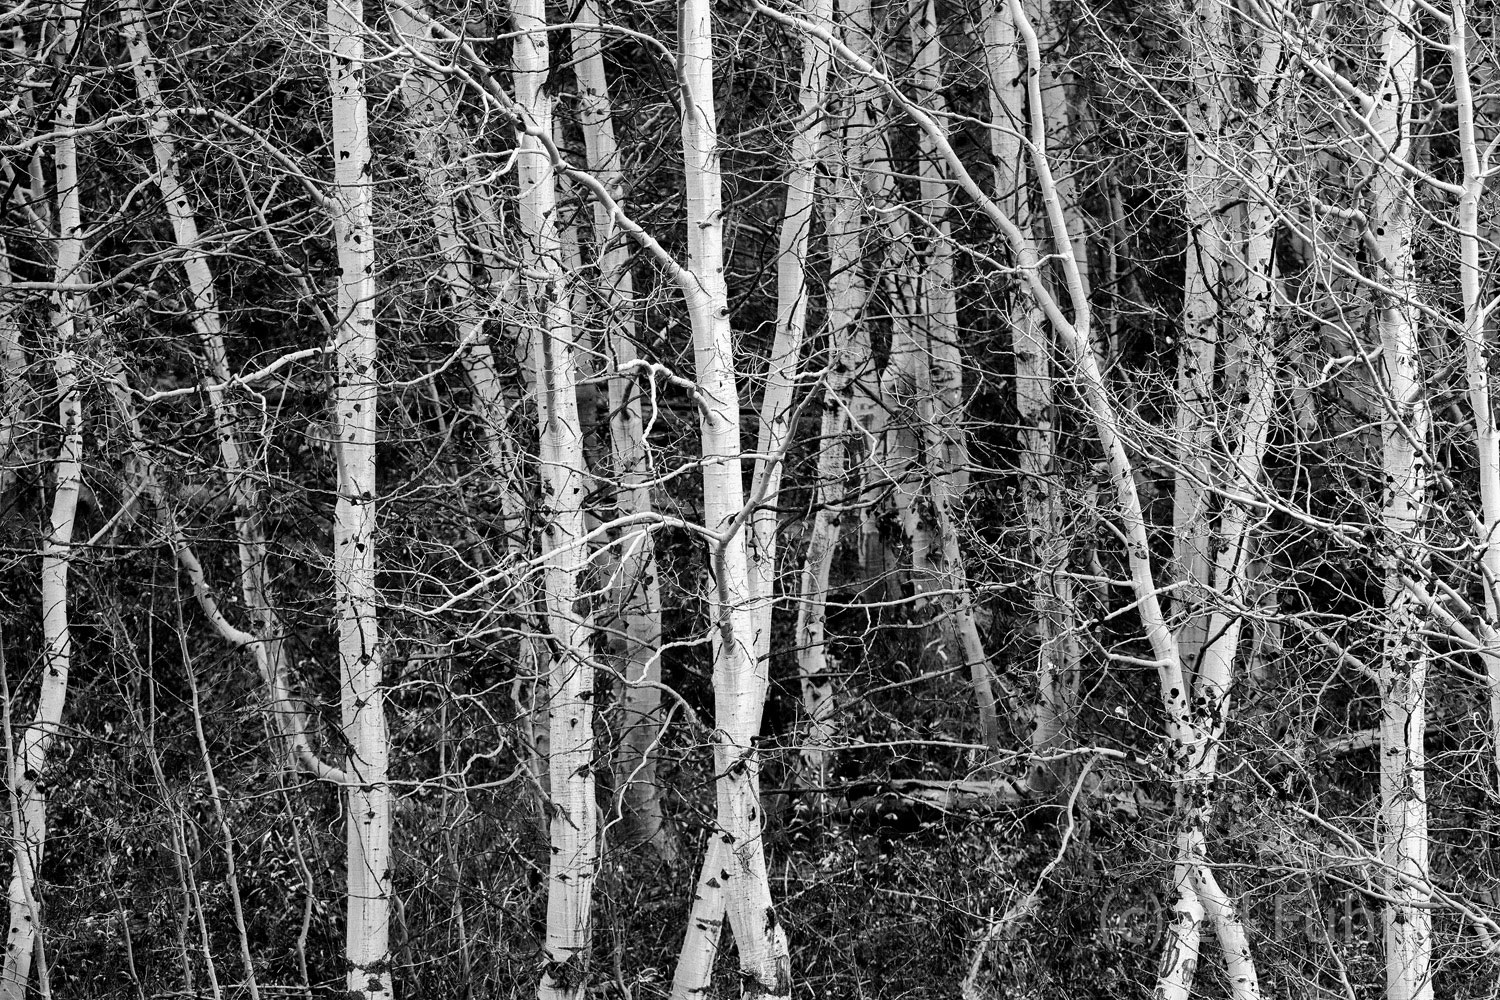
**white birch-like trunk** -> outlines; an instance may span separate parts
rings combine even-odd
[[[793,137],[777,256],[777,306],[776,327],[760,405],[752,499],[758,504],[750,519],[751,590],[758,614],[756,654],[761,660],[768,656],[777,562],[777,507],[785,463],[782,459],[791,442],[793,405],[800,358],[806,333],[808,248],[815,210],[818,165],[823,157],[827,122],[825,108],[829,57],[825,47],[805,41],[799,90],[800,127]],[[832,0],[809,0],[808,16],[824,26],[831,22]]]
[[[342,723],[348,751],[346,817],[347,913],[346,931],[347,988],[352,997],[383,1000],[393,996],[389,939],[391,896],[391,793],[387,778],[389,748],[382,682],[382,656],[376,606],[376,413],[378,393],[373,206],[374,185],[365,86],[364,14],[361,0],[330,0],[327,9],[334,165],[333,220],[339,272],[335,309],[333,414],[338,472],[333,561],[334,592],[340,666]]]
[[[1382,77],[1370,119],[1378,144],[1371,152],[1381,159],[1371,185],[1370,221],[1380,271],[1378,278],[1392,293],[1380,306],[1381,380],[1389,396],[1382,422],[1384,488],[1383,497],[1384,649],[1379,673],[1381,694],[1379,847],[1386,900],[1383,911],[1387,1000],[1429,1000],[1433,997],[1425,765],[1425,693],[1429,654],[1422,632],[1425,615],[1405,584],[1424,556],[1424,529],[1430,477],[1428,443],[1431,416],[1423,382],[1415,307],[1407,300],[1417,292],[1413,244],[1415,228],[1413,181],[1387,156],[1410,157],[1411,119],[1416,101],[1418,49],[1411,27],[1416,13],[1412,0],[1397,0],[1387,5],[1381,29]]]
[[[624,540],[614,592],[623,627],[621,751],[615,768],[617,792],[621,797],[628,839],[645,844],[666,864],[675,865],[680,854],[677,838],[663,810],[663,789],[658,782],[655,747],[664,721],[660,657],[662,608],[653,534],[644,525]],[[617,372],[608,382],[611,445],[620,514],[645,518],[654,512],[641,394],[632,369],[638,360],[631,248],[616,231],[606,206],[593,200],[594,226],[605,302],[606,352]],[[615,136],[601,31],[587,29],[600,23],[597,0],[584,0],[577,14],[578,27],[573,32],[574,67],[579,89],[579,115],[589,167],[623,210],[626,204],[625,177]]]
[[[553,134],[553,95],[548,91],[549,49],[545,4],[540,0],[516,0],[511,10],[518,35],[512,52],[516,103],[527,129],[519,136],[518,217],[525,264],[535,276],[525,285],[530,316],[529,367],[534,373],[543,497],[544,602],[553,648],[548,684],[550,861],[543,975],[538,995],[545,1000],[583,998],[588,985],[591,900],[598,864],[598,815],[595,801],[593,709],[595,677],[590,624],[580,607],[580,584],[589,564],[583,503],[589,489],[578,403],[579,372],[571,303],[558,228],[557,175],[541,137]]]
[[[58,135],[53,144],[57,209],[57,238],[51,316],[54,340],[53,370],[58,400],[59,447],[53,465],[55,483],[47,533],[41,550],[42,670],[35,717],[23,732],[7,783],[16,804],[11,835],[12,873],[8,894],[9,923],[4,964],[0,974],[0,1000],[24,1000],[41,931],[40,873],[47,834],[47,771],[49,750],[59,734],[67,696],[72,647],[69,613],[69,572],[75,520],[82,479],[83,406],[77,349],[83,306],[83,237],[77,142],[74,133],[83,78],[74,74],[64,83],[55,119]],[[58,5],[59,65],[65,65],[78,44],[83,5],[69,0]]]
[[[799,681],[808,727],[800,749],[803,784],[815,787],[814,802],[822,804],[831,773],[838,663],[830,657],[826,633],[827,602],[832,564],[839,545],[848,493],[845,474],[856,411],[854,392],[868,372],[871,349],[862,323],[866,291],[860,269],[860,202],[847,142],[841,134],[827,164],[830,175],[825,188],[827,237],[830,262],[827,315],[829,372],[820,431],[814,501],[815,512],[800,580],[796,632]]]
[[[1459,131],[1458,138],[1463,174],[1457,216],[1457,233],[1460,243],[1460,287],[1467,386],[1475,427],[1475,445],[1481,498],[1479,551],[1489,631],[1484,636],[1487,648],[1480,654],[1488,682],[1493,767],[1492,784],[1500,783],[1500,633],[1500,504],[1500,421],[1491,394],[1485,317],[1480,296],[1483,281],[1479,208],[1489,171],[1489,157],[1481,153],[1468,49],[1470,32],[1466,0],[1454,0],[1451,6],[1450,57],[1454,81]]]
[[[1028,16],[1036,30],[1043,59],[1038,71],[1041,75],[1041,107],[1047,126],[1047,154],[1050,161],[1061,168],[1054,170],[1054,181],[1073,257],[1074,267],[1085,300],[1091,291],[1091,272],[1086,221],[1080,192],[1077,148],[1080,138],[1074,108],[1067,91],[1070,80],[1068,45],[1062,30],[1062,19],[1053,0],[1031,0]]]
[[[694,342],[703,460],[704,518],[708,530],[723,533],[711,546],[713,683],[715,696],[714,766],[717,794],[716,836],[723,846],[704,860],[720,866],[724,906],[738,949],[743,997],[789,997],[791,981],[786,937],[772,907],[761,828],[758,737],[768,684],[766,661],[756,654],[764,642],[758,632],[766,623],[757,606],[747,533],[737,520],[745,505],[739,425],[740,415],[724,267],[721,167],[714,93],[711,11],[709,0],[683,0],[679,23],[679,79],[683,100],[683,137],[689,269],[695,281],[686,291]],[[694,906],[682,958],[702,962],[700,910]],[[679,969],[679,979],[707,984],[711,969]],[[705,883],[713,872],[705,866]]]
[[[1182,584],[1174,598],[1184,611],[1177,635],[1186,668],[1193,671],[1206,633],[1205,598],[1213,582],[1209,501],[1213,463],[1211,458],[1216,400],[1214,388],[1220,331],[1225,242],[1220,215],[1222,198],[1223,121],[1231,105],[1226,76],[1226,24],[1221,0],[1197,0],[1190,8],[1185,33],[1189,93],[1183,110],[1188,130],[1183,192],[1186,233],[1181,339],[1177,347],[1177,409],[1174,424],[1176,478],[1173,503],[1174,579]]]
[[[43,639],[41,683],[34,720],[23,732],[8,783],[16,805],[11,835],[12,871],[8,894],[9,924],[4,965],[0,973],[0,1000],[23,1000],[41,932],[40,874],[47,832],[47,765],[49,749],[58,735],[67,697],[72,648],[69,614],[69,562],[82,473],[83,415],[76,349],[83,306],[82,277],[83,240],[76,139],[70,134],[76,122],[82,78],[75,75],[65,83],[55,119],[59,134],[53,145],[57,206],[57,247],[51,319],[55,341],[53,365],[61,439],[53,465],[55,481],[48,531],[40,554]],[[64,64],[77,46],[82,8],[78,3],[59,4],[59,46]]]
[[[1032,605],[1037,637],[1037,692],[1031,708],[1030,747],[1038,759],[1060,748],[1065,742],[1078,663],[1078,646],[1071,634],[1071,589],[1067,577],[1054,572],[1067,556],[1067,541],[1063,538],[1061,489],[1054,468],[1052,343],[1045,316],[1031,298],[1019,294],[1008,311],[1015,361],[1015,397],[1019,420],[1017,438],[1022,499],[1031,558],[1036,568],[1032,580]],[[1022,144],[1027,102],[1017,32],[1005,3],[987,4],[983,28],[989,82],[990,144],[995,166],[995,199],[1031,239],[1028,174]],[[1029,785],[1038,791],[1056,788],[1061,769],[1040,763],[1033,767]],[[1083,253],[1081,235],[1069,231],[1076,259]],[[1049,137],[1057,131],[1056,120],[1048,113]]]

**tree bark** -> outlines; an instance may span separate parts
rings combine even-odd
[[[689,270],[695,282],[685,290],[693,335],[700,417],[705,526],[720,537],[711,544],[713,685],[715,696],[714,768],[717,794],[716,829],[709,834],[723,843],[719,853],[725,910],[738,948],[743,997],[789,997],[791,978],[786,936],[772,907],[761,829],[758,737],[768,684],[766,660],[756,654],[764,642],[759,632],[766,624],[757,604],[749,541],[741,515],[747,499],[743,488],[739,406],[724,268],[720,143],[714,99],[711,5],[707,0],[684,0],[679,10],[679,83],[681,90]],[[702,956],[699,912],[691,916],[683,958]],[[686,978],[707,983],[708,969]]]
[[[537,137],[553,133],[553,96],[548,92],[549,46],[545,5],[541,0],[516,0],[511,9],[517,34],[513,51],[516,103],[528,129],[519,136],[518,218],[525,265],[535,277],[525,284],[531,332],[528,349],[535,384],[544,516],[542,535],[545,564],[543,588],[552,653],[548,684],[550,861],[544,970],[539,995],[544,1000],[572,1000],[583,997],[588,987],[591,900],[598,867],[598,815],[595,801],[593,705],[596,671],[591,644],[592,628],[579,587],[589,564],[583,503],[589,489],[578,403],[579,372],[571,301],[558,226],[557,176],[549,153]]]
[[[1206,635],[1206,592],[1212,585],[1210,538],[1215,397],[1215,373],[1219,346],[1226,242],[1221,219],[1224,117],[1232,105],[1228,91],[1225,16],[1220,0],[1195,0],[1184,35],[1187,52],[1188,93],[1184,111],[1188,132],[1183,190],[1186,225],[1186,244],[1181,339],[1177,346],[1177,410],[1174,423],[1176,477],[1173,502],[1174,580],[1181,584],[1173,599],[1182,609],[1177,637],[1187,670],[1194,671]]]
[[[34,719],[22,734],[7,782],[16,805],[11,835],[12,871],[8,894],[9,921],[4,964],[0,974],[0,1000],[24,1000],[41,934],[40,874],[47,837],[48,754],[59,733],[66,703],[73,648],[69,611],[69,574],[82,474],[84,412],[78,350],[85,299],[83,290],[83,235],[77,141],[74,134],[83,79],[67,70],[70,76],[62,85],[54,124],[59,136],[53,141],[57,236],[51,316],[54,339],[53,372],[58,400],[59,447],[53,465],[55,481],[47,533],[41,549],[42,665],[40,688]],[[57,6],[58,62],[65,67],[78,46],[83,9],[77,0],[65,0]]]
[[[1411,297],[1418,292],[1413,255],[1415,194],[1412,179],[1389,159],[1409,157],[1418,60],[1417,40],[1411,32],[1415,12],[1412,0],[1397,0],[1386,6],[1379,42],[1383,58],[1381,82],[1370,120],[1374,130],[1372,153],[1379,159],[1371,185],[1370,217],[1381,280],[1392,292],[1379,307],[1382,384],[1389,397],[1382,421],[1384,488],[1382,500],[1384,599],[1384,646],[1379,674],[1382,706],[1379,848],[1387,901],[1383,909],[1387,1000],[1429,1000],[1433,997],[1425,760],[1425,694],[1429,652],[1423,635],[1424,612],[1407,587],[1407,579],[1418,572],[1425,555],[1425,524],[1430,476],[1428,444],[1431,416],[1421,373],[1420,344]]]
[[[623,625],[621,751],[614,770],[627,824],[627,837],[648,846],[664,863],[675,866],[680,856],[678,839],[663,809],[664,791],[658,779],[656,747],[664,723],[660,657],[662,604],[653,533],[644,525],[616,541],[623,547],[614,592]],[[617,233],[607,208],[594,199],[592,206],[605,304],[606,348],[616,371],[609,381],[610,437],[620,513],[645,518],[653,513],[652,480],[640,392],[634,371],[638,358],[631,250]],[[579,91],[579,113],[589,167],[624,210],[627,194],[622,160],[617,145],[603,51],[604,32],[588,28],[599,24],[598,0],[583,0],[572,40]]]
[[[1018,415],[1019,480],[1033,570],[1031,601],[1037,639],[1036,691],[1030,707],[1030,747],[1038,759],[1066,745],[1079,657],[1077,641],[1073,636],[1071,585],[1067,576],[1056,571],[1066,566],[1068,543],[1064,536],[1061,488],[1055,468],[1053,345],[1044,314],[1031,298],[1018,293],[1008,310],[1015,362],[1015,396]],[[990,143],[995,166],[995,199],[1032,240],[1030,189],[1022,144],[1026,118],[1026,94],[1018,34],[1005,2],[986,4],[983,34],[989,79]],[[1035,790],[1050,791],[1059,787],[1064,766],[1062,761],[1033,766],[1029,785]],[[1080,233],[1070,233],[1075,261],[1084,252]],[[1055,119],[1048,113],[1049,136],[1056,132]]]
[[[346,949],[348,992],[364,1000],[383,1000],[393,995],[389,938],[391,895],[391,793],[387,778],[389,748],[382,682],[382,650],[377,616],[376,563],[376,413],[378,402],[373,164],[365,89],[364,14],[361,0],[331,0],[327,6],[334,170],[333,217],[339,272],[335,307],[333,415],[337,464],[333,572],[341,683],[342,726],[348,750],[346,824],[347,904]]]
[[[1486,316],[1481,300],[1483,277],[1481,262],[1480,204],[1488,179],[1487,162],[1482,163],[1469,56],[1470,28],[1465,0],[1455,0],[1451,6],[1450,61],[1452,67],[1458,118],[1458,144],[1463,173],[1456,220],[1460,249],[1459,273],[1467,388],[1475,426],[1475,445],[1481,501],[1478,544],[1487,622],[1490,628],[1481,657],[1488,681],[1493,766],[1492,783],[1500,782],[1500,632],[1500,552],[1500,421],[1492,397],[1486,336]]]

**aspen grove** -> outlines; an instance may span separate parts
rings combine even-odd
[[[200,0],[0,1],[0,703],[6,797],[0,865],[7,892],[0,1000],[38,998],[797,998],[1481,1000],[1500,984],[1500,404],[1491,385],[1500,315],[1500,4],[1491,0]]]

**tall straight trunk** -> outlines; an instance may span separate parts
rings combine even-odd
[[[210,261],[200,239],[193,201],[181,180],[171,117],[161,96],[158,61],[153,57],[138,0],[121,0],[120,15],[138,95],[146,110],[158,186],[180,252],[192,302],[191,319],[207,363],[202,376],[233,513],[237,541],[240,593],[249,612],[256,641],[248,645],[269,695],[274,725],[293,761],[319,777],[341,781],[338,771],[316,758],[309,743],[309,722],[291,695],[284,636],[287,632],[278,615],[265,538],[256,506],[255,494],[239,445],[238,408],[226,400],[224,387],[231,377]]]
[[[516,102],[526,128],[519,137],[518,180],[518,220],[524,260],[533,276],[526,287],[531,333],[528,348],[535,386],[545,518],[542,533],[545,566],[543,587],[548,630],[553,641],[547,700],[550,753],[550,852],[544,971],[538,996],[546,1000],[583,997],[588,987],[590,910],[598,863],[598,816],[595,802],[593,708],[595,668],[591,646],[592,626],[580,604],[580,584],[589,564],[583,503],[589,490],[578,404],[579,373],[570,297],[557,224],[557,179],[552,160],[540,138],[553,134],[553,98],[548,91],[549,49],[545,4],[540,0],[516,0],[511,9],[517,34],[513,54]]]
[[[15,805],[11,835],[12,871],[8,894],[9,922],[4,965],[0,973],[0,1000],[21,1000],[25,996],[34,953],[40,948],[41,918],[39,879],[47,834],[47,755],[60,730],[67,694],[73,647],[69,615],[69,569],[82,470],[83,415],[77,346],[84,303],[82,285],[83,238],[76,139],[70,134],[76,122],[82,79],[72,74],[64,84],[54,121],[59,134],[53,145],[57,207],[57,237],[51,319],[55,341],[53,365],[61,439],[53,465],[55,480],[48,530],[41,551],[41,582],[43,642],[41,683],[34,720],[24,731],[7,780]],[[58,6],[58,65],[66,66],[78,46],[82,5],[67,1]]]
[[[963,374],[960,354],[954,257],[950,218],[952,209],[945,167],[930,138],[922,135],[917,166],[922,213],[926,224],[919,233],[926,247],[919,262],[918,314],[912,318],[918,354],[911,362],[923,366],[931,385],[929,396],[939,424],[928,431],[938,448],[927,460],[951,501],[959,498],[968,483],[968,453],[963,417]],[[940,117],[947,112],[940,24],[935,0],[915,0],[909,20],[914,69],[913,97]]]
[[[614,769],[629,839],[649,846],[666,864],[675,865],[680,853],[677,838],[665,815],[655,749],[664,720],[661,675],[662,608],[653,534],[645,524],[620,541],[622,550],[614,592],[623,627],[621,751]],[[638,361],[631,249],[615,231],[608,209],[596,199],[592,203],[605,310],[606,340],[603,346],[616,371],[608,382],[611,447],[620,513],[647,518],[654,511],[641,396],[633,369]],[[572,45],[579,90],[579,115],[589,167],[624,210],[627,191],[615,135],[603,50],[603,32],[588,29],[600,23],[597,0],[584,0],[578,11]]]
[[[759,792],[760,757],[756,746],[768,687],[767,663],[757,652],[763,642],[757,632],[764,624],[753,589],[750,547],[739,516],[745,505],[739,428],[740,412],[724,266],[722,184],[714,87],[711,5],[707,0],[684,0],[680,8],[679,81],[681,92],[689,270],[695,280],[685,291],[693,335],[703,463],[704,516],[707,529],[721,534],[711,545],[711,570],[715,588],[710,603],[715,703],[714,768],[717,795],[716,828],[709,836],[719,838],[723,848],[704,859],[719,865],[725,911],[738,947],[742,992],[746,998],[788,997],[792,986],[786,936],[772,906],[761,828]],[[701,957],[699,921],[690,917],[683,958]],[[679,979],[707,983],[708,971],[679,969]],[[714,875],[705,867],[705,881]]]
[[[776,328],[760,405],[752,499],[758,504],[750,519],[751,588],[757,611],[755,655],[762,660],[768,655],[777,564],[778,499],[784,468],[783,454],[791,444],[794,394],[806,331],[808,249],[815,210],[818,165],[823,160],[827,121],[825,105],[829,60],[825,47],[804,43],[799,93],[800,126],[793,138],[778,245]],[[821,24],[831,24],[831,0],[809,0],[808,15]]]
[[[1413,181],[1389,157],[1410,158],[1412,109],[1416,99],[1418,43],[1411,31],[1415,10],[1412,0],[1388,3],[1381,28],[1382,78],[1370,120],[1378,146],[1371,144],[1371,155],[1381,158],[1371,184],[1370,220],[1381,280],[1392,292],[1380,305],[1381,381],[1389,396],[1382,423],[1384,487],[1381,522],[1389,543],[1384,547],[1384,649],[1379,673],[1382,705],[1379,849],[1383,864],[1386,1000],[1429,1000],[1433,996],[1424,737],[1426,677],[1430,655],[1422,632],[1425,617],[1405,580],[1424,557],[1425,518],[1430,478],[1428,443],[1431,416],[1422,377],[1416,311],[1409,299],[1417,293],[1413,243],[1415,229]]]
[[[72,74],[64,84],[55,119],[58,136],[53,145],[57,210],[57,237],[51,315],[54,340],[53,372],[58,399],[59,446],[53,465],[55,480],[48,530],[41,551],[41,584],[43,645],[40,689],[34,719],[21,736],[19,752],[11,757],[13,770],[7,777],[15,806],[11,836],[12,872],[8,893],[9,923],[4,964],[0,974],[0,1000],[23,1000],[29,980],[33,956],[39,947],[41,919],[39,879],[47,835],[47,770],[49,749],[59,733],[67,696],[72,647],[69,611],[69,574],[74,526],[82,479],[83,409],[77,349],[83,306],[83,236],[76,140],[71,133],[76,123],[83,78]],[[57,64],[66,68],[77,48],[83,11],[80,3],[68,1],[58,5]]]
[[[376,414],[378,396],[372,160],[365,89],[364,16],[361,0],[330,0],[327,8],[334,168],[333,218],[338,264],[334,343],[335,382],[332,395],[338,474],[334,540],[333,573],[340,667],[343,732],[348,750],[346,824],[347,904],[346,942],[347,988],[352,997],[379,1000],[393,996],[389,940],[391,893],[391,793],[387,778],[389,747],[382,683],[382,656],[376,606]]]
[[[1470,30],[1465,0],[1455,0],[1451,6],[1450,57],[1457,101],[1459,149],[1463,171],[1456,229],[1460,244],[1460,289],[1468,396],[1475,424],[1475,443],[1481,499],[1481,537],[1477,540],[1488,624],[1487,647],[1481,654],[1488,682],[1493,766],[1492,785],[1500,781],[1500,634],[1500,496],[1500,421],[1491,394],[1485,315],[1482,306],[1481,236],[1479,210],[1488,175],[1481,162],[1480,139],[1476,124],[1476,105],[1469,61]]]
[[[1037,689],[1031,709],[1030,746],[1039,763],[1033,767],[1029,785],[1040,791],[1057,788],[1063,768],[1041,761],[1065,744],[1078,665],[1078,644],[1072,633],[1071,611],[1072,595],[1068,577],[1055,571],[1066,561],[1068,544],[1063,535],[1061,486],[1054,469],[1056,438],[1052,417],[1054,404],[1051,337],[1044,316],[1034,300],[1019,294],[1008,310],[1015,362],[1015,396],[1018,415],[1019,476],[1033,571],[1031,601],[1037,636]],[[1019,227],[1031,237],[1028,172],[1021,142],[1026,119],[1026,99],[1016,27],[1005,3],[986,4],[983,30],[989,80],[991,154],[995,163],[995,197]],[[1070,232],[1075,260],[1083,254],[1082,243]],[[1057,131],[1055,119],[1048,113],[1049,136]]]
[[[1226,25],[1222,0],[1195,0],[1184,32],[1187,51],[1188,97],[1184,111],[1188,129],[1183,197],[1186,226],[1186,243],[1181,338],[1177,348],[1177,409],[1174,424],[1176,478],[1173,503],[1174,577],[1182,585],[1175,600],[1184,608],[1178,638],[1185,665],[1191,672],[1206,636],[1205,590],[1211,586],[1212,560],[1209,502],[1213,465],[1210,455],[1214,433],[1215,373],[1218,350],[1225,244],[1220,214],[1224,116],[1231,106],[1226,73]]]

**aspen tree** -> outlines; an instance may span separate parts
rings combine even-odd
[[[593,704],[595,677],[590,624],[580,606],[579,582],[588,565],[583,506],[588,484],[578,406],[578,370],[571,304],[558,230],[557,178],[550,151],[537,139],[553,134],[553,95],[548,91],[549,47],[545,7],[539,0],[517,0],[511,10],[518,34],[513,52],[516,104],[527,128],[520,137],[518,217],[526,264],[539,276],[527,284],[530,365],[535,381],[544,505],[543,552],[546,558],[543,587],[548,627],[554,646],[548,677],[550,804],[550,855],[544,971],[539,995],[545,999],[582,997],[587,987],[591,898],[598,865],[598,818],[594,796]]]
[[[1382,419],[1384,489],[1382,506],[1385,633],[1379,674],[1382,709],[1380,729],[1380,817],[1378,838],[1386,902],[1383,909],[1387,1000],[1429,1000],[1433,998],[1425,747],[1425,703],[1429,653],[1422,633],[1424,616],[1409,587],[1409,578],[1421,572],[1430,478],[1428,440],[1431,416],[1423,384],[1418,328],[1411,300],[1417,289],[1413,249],[1415,223],[1413,179],[1392,160],[1408,158],[1412,150],[1411,125],[1416,99],[1418,48],[1411,26],[1415,11],[1412,0],[1394,0],[1379,23],[1380,83],[1369,117],[1379,159],[1371,184],[1369,215],[1380,280],[1389,290],[1379,307],[1380,375],[1391,402]]]
[[[627,836],[649,846],[667,864],[677,863],[679,846],[663,810],[663,790],[657,777],[655,748],[663,721],[660,658],[662,598],[653,534],[643,526],[621,540],[622,550],[614,591],[623,624],[625,646],[621,698],[623,719],[622,750],[616,768],[616,783],[630,827]],[[630,246],[621,238],[606,206],[596,199],[591,202],[605,307],[606,349],[616,372],[608,381],[610,439],[621,513],[645,518],[653,513],[651,475],[640,391],[633,370],[639,362]],[[580,119],[589,167],[623,211],[627,206],[623,163],[616,141],[597,0],[585,0],[578,11],[573,41]]]
[[[69,608],[69,574],[82,474],[84,419],[79,350],[86,301],[84,291],[84,244],[76,126],[83,79],[70,65],[78,50],[83,10],[81,3],[66,0],[56,6],[55,43],[50,57],[63,75],[54,120],[53,161],[57,209],[54,278],[50,317],[54,342],[52,367],[58,402],[59,446],[53,463],[54,487],[47,531],[41,550],[42,654],[40,689],[34,719],[24,730],[7,779],[16,806],[11,837],[12,871],[8,893],[8,928],[4,965],[0,972],[0,1000],[22,1000],[26,995],[34,955],[41,949],[40,875],[47,837],[48,754],[60,731],[67,698],[73,648]]]
[[[862,203],[853,148],[849,136],[855,89],[842,85],[830,99],[831,140],[823,189],[829,261],[827,320],[828,366],[819,439],[813,516],[800,580],[796,627],[799,680],[808,727],[800,752],[805,781],[819,789],[814,800],[821,803],[830,777],[837,686],[834,672],[838,664],[827,644],[826,621],[831,571],[848,505],[855,494],[847,474],[850,449],[864,447],[858,438],[868,431],[868,400],[860,384],[870,375],[871,352],[864,314],[867,291],[862,273]],[[831,11],[815,8],[810,15],[828,22]]]
[[[890,127],[879,85],[857,73],[847,85],[851,89],[844,132],[859,191],[868,205],[869,232],[862,240],[864,255],[880,260],[868,294],[877,297],[882,290],[891,303],[893,335],[898,334],[917,298],[907,214],[901,209],[888,133]],[[890,361],[882,368],[871,367],[856,398],[866,400],[860,407],[862,431],[867,443],[860,456],[859,475],[861,492],[870,499],[888,493],[898,509],[908,496],[899,483],[900,472],[910,457],[910,449],[901,441],[899,428],[891,426]],[[870,580],[865,589],[875,594],[889,593],[901,574],[895,552],[882,530],[885,510],[883,504],[865,502],[860,524],[860,564]],[[851,0],[840,6],[839,38],[853,51],[868,61],[879,61],[882,30],[869,0]]]
[[[338,472],[333,563],[344,739],[348,745],[346,847],[347,881],[347,988],[351,995],[371,1000],[392,997],[391,955],[389,943],[391,895],[391,792],[387,776],[389,748],[382,682],[382,651],[376,608],[376,417],[378,397],[372,159],[365,85],[364,13],[361,0],[331,0],[327,6],[334,171],[333,218],[338,263],[332,404]]]
[[[1481,301],[1482,278],[1481,261],[1480,203],[1490,171],[1490,146],[1481,151],[1476,121],[1476,101],[1469,58],[1470,27],[1465,0],[1455,0],[1450,9],[1449,54],[1453,75],[1458,123],[1458,141],[1462,175],[1456,222],[1460,249],[1459,272],[1466,382],[1475,428],[1475,445],[1480,493],[1479,548],[1488,631],[1482,658],[1488,682],[1494,781],[1500,782],[1500,638],[1495,631],[1500,625],[1500,487],[1500,419],[1492,401],[1485,327],[1486,311]]]
[[[1192,670],[1205,637],[1204,589],[1211,586],[1210,511],[1212,464],[1209,454],[1214,431],[1214,387],[1220,332],[1225,246],[1220,207],[1222,197],[1221,165],[1227,149],[1223,140],[1226,113],[1232,106],[1227,80],[1225,13],[1220,0],[1194,0],[1184,34],[1187,51],[1188,94],[1184,115],[1187,127],[1184,197],[1186,244],[1181,340],[1178,344],[1177,409],[1174,425],[1176,478],[1173,504],[1174,578],[1185,585],[1176,593],[1185,611],[1178,633],[1185,664]]]
[[[1038,640],[1036,697],[1032,706],[1031,749],[1038,758],[1058,748],[1066,736],[1079,650],[1071,632],[1071,588],[1067,576],[1054,571],[1066,556],[1059,483],[1055,470],[1056,436],[1052,421],[1054,402],[1051,337],[1043,313],[1029,297],[1018,294],[1007,312],[1013,339],[1021,489],[1031,556],[1036,568],[1032,578],[1032,608]],[[990,149],[995,165],[995,197],[1022,231],[1033,239],[1027,166],[1023,150],[1026,98],[1017,33],[1006,3],[988,3],[984,9],[983,40],[989,81]],[[1031,784],[1040,788],[1055,785],[1056,769],[1045,765],[1034,768]],[[1081,256],[1080,241],[1073,239],[1075,260]],[[1056,120],[1048,113],[1049,135]]]
[[[989,659],[982,642],[958,536],[954,507],[967,483],[968,452],[963,425],[963,380],[959,346],[948,184],[942,160],[931,137],[923,133],[918,168],[925,215],[926,259],[920,262],[919,313],[909,324],[898,324],[892,343],[892,366],[913,383],[921,462],[915,476],[908,472],[904,482],[918,481],[922,496],[906,498],[904,513],[913,547],[913,569],[919,595],[925,585],[953,592],[952,623],[942,623],[942,634],[956,633],[955,651],[964,658],[975,699],[982,741],[994,752],[1000,749],[999,722]],[[914,99],[941,119],[946,110],[942,90],[943,65],[937,9],[934,0],[917,0],[909,21],[915,65]]]
[[[720,537],[711,544],[713,681],[715,700],[714,770],[717,796],[716,828],[710,835],[723,845],[706,856],[705,862],[719,864],[725,910],[738,949],[743,996],[751,998],[790,996],[791,982],[786,936],[772,907],[761,828],[758,738],[768,683],[766,660],[757,655],[763,641],[758,632],[766,623],[757,605],[750,548],[741,515],[746,499],[741,477],[740,412],[725,278],[720,153],[714,94],[711,6],[706,0],[682,0],[679,22],[679,83],[681,90],[689,272],[695,281],[685,289],[693,336],[700,421],[705,527]],[[684,958],[703,955],[694,945],[698,925],[691,914]],[[707,971],[686,978],[707,983]],[[704,881],[714,876],[706,866]]]
[[[1092,293],[1088,229],[1079,179],[1081,173],[1078,150],[1082,122],[1068,91],[1073,74],[1069,67],[1070,47],[1064,33],[1064,12],[1070,4],[1068,0],[1028,0],[1027,16],[1035,26],[1042,59],[1041,104],[1047,124],[1047,153],[1051,162],[1058,165],[1054,179],[1075,261],[1075,268],[1085,299]],[[1102,359],[1107,361],[1108,343],[1100,342],[1105,355]]]

